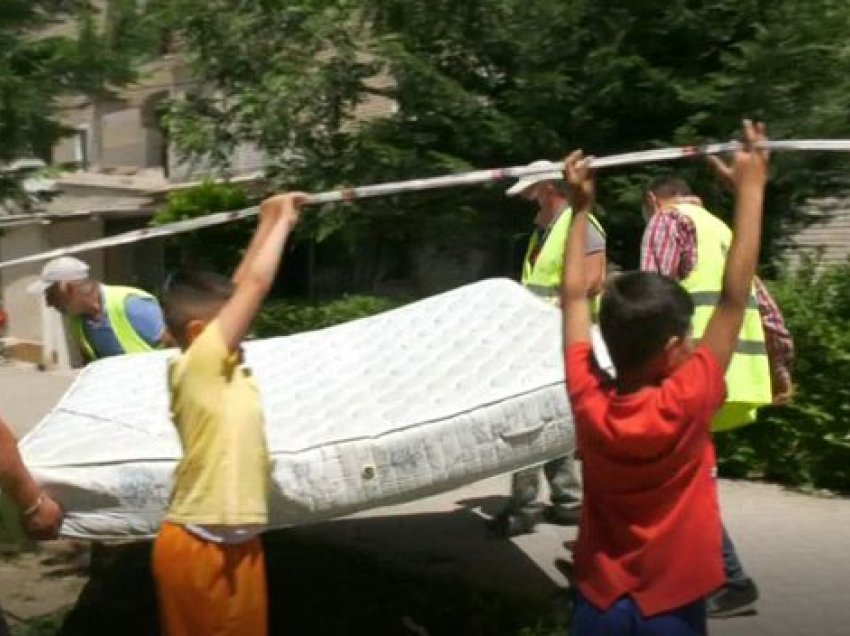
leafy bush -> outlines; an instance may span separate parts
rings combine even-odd
[[[796,355],[794,374],[796,392],[792,405],[762,409],[757,425],[716,437],[721,471],[730,476],[763,478],[797,486],[850,491],[850,345],[850,262],[819,271],[814,261],[809,261],[770,287],[782,310],[795,341]]]
[[[235,268],[253,233],[254,223],[246,221],[226,224],[178,235],[168,240],[168,248],[177,252],[176,258],[171,258],[170,266],[185,267],[197,267],[214,271],[229,272]],[[156,212],[152,224],[159,225],[195,218],[218,212],[233,211],[249,207],[250,201],[246,191],[238,185],[214,183],[208,182],[188,189],[169,194],[166,204]]]
[[[255,332],[258,337],[269,337],[286,335],[323,328],[386,311],[407,303],[410,299],[357,295],[346,295],[341,298],[314,302],[299,300],[279,300],[268,303],[257,318]]]

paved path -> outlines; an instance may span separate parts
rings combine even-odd
[[[33,365],[5,362],[0,365],[0,415],[11,427],[20,436],[38,423],[52,408],[73,380],[76,374],[72,372],[40,372]]]
[[[739,548],[745,566],[761,588],[762,598],[756,615],[711,621],[709,633],[720,636],[847,636],[850,632],[850,500],[821,498],[792,493],[775,485],[722,481],[721,500],[727,526]],[[354,518],[323,524],[306,530],[329,541],[350,544],[411,565],[452,572],[486,585],[531,586],[542,594],[552,594],[567,581],[554,563],[569,556],[562,543],[575,537],[575,529],[542,524],[535,533],[508,542],[491,539],[477,513],[481,506],[492,511],[499,504],[496,496],[506,491],[508,478],[498,477],[438,496],[392,508],[373,510]]]
[[[761,588],[762,596],[757,615],[711,622],[711,633],[720,636],[845,636],[850,633],[850,500],[807,496],[789,492],[773,485],[725,481],[721,483],[721,503],[730,532],[737,543],[744,564]],[[575,529],[541,524],[536,533],[508,541],[493,539],[485,529],[481,513],[496,510],[509,483],[505,476],[486,480],[449,493],[390,508],[377,509],[346,519],[321,524],[297,530],[343,545],[349,545],[413,567],[460,575],[483,585],[509,586],[537,590],[542,594],[554,594],[567,583],[554,561],[569,557],[562,543],[575,537]],[[47,412],[73,377],[69,374],[41,373],[26,367],[4,366],[0,368],[0,413],[21,432],[30,428]],[[9,570],[0,569],[0,598],[7,598],[14,585],[8,580]],[[53,574],[44,584],[56,585]]]

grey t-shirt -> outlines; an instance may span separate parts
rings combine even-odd
[[[593,223],[589,222],[587,223],[586,244],[586,254],[588,255],[600,252],[605,250],[605,237]]]
[[[588,222],[586,226],[587,230],[586,235],[586,255],[590,255],[598,252],[605,251],[606,244],[605,237],[593,223]],[[538,227],[534,230],[538,233],[538,248],[540,250],[548,237],[548,232]]]

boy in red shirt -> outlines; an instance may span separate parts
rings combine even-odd
[[[566,381],[575,419],[579,454],[583,460],[584,502],[575,554],[577,601],[572,621],[572,636],[596,635],[687,636],[707,633],[705,598],[725,582],[721,557],[721,531],[713,469],[715,461],[709,422],[725,400],[724,373],[735,350],[749,296],[759,251],[763,195],[767,174],[767,154],[753,145],[765,139],[764,125],[744,121],[745,146],[734,156],[737,193],[733,238],[726,264],[719,301],[698,346],[689,338],[693,304],[687,292],[674,280],[654,273],[632,272],[610,279],[602,295],[599,325],[617,372],[616,382],[607,381],[595,370],[590,342],[590,314],[584,280],[583,262],[586,218],[594,200],[594,184],[588,164],[579,151],[568,156],[565,167],[574,215],[565,253],[563,300]]]

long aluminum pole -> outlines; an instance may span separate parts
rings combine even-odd
[[[309,195],[308,205],[342,202],[403,193],[487,183],[509,178],[517,178],[562,170],[561,162],[542,162],[534,166],[520,166],[472,171],[464,173],[340,189]],[[241,210],[215,213],[201,217],[145,228],[7,261],[0,262],[0,269],[47,260],[62,256],[133,243],[144,240],[169,236],[235,221],[256,215],[259,210],[257,206]],[[739,141],[703,145],[664,148],[593,158],[591,166],[598,169],[672,160],[730,152],[740,147]],[[850,139],[830,140],[772,140],[764,145],[772,151],[850,151]]]

